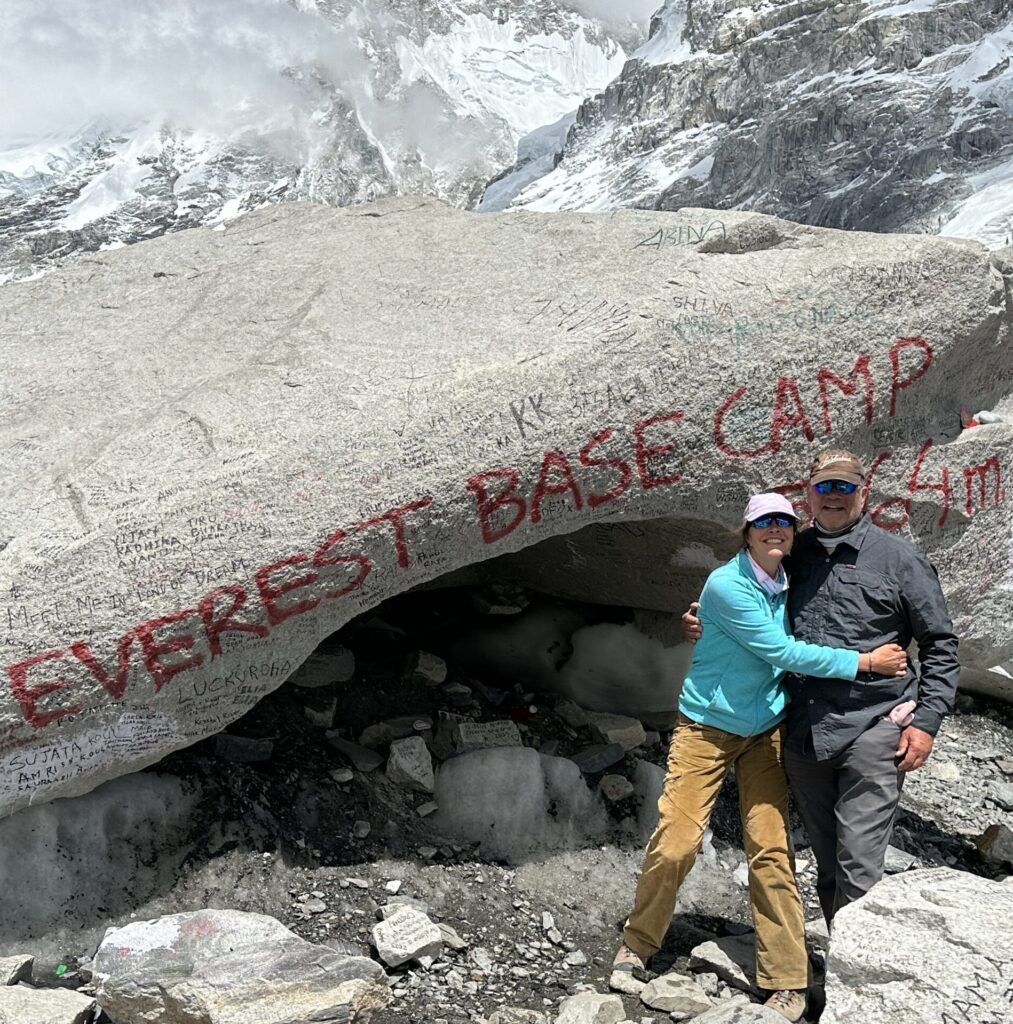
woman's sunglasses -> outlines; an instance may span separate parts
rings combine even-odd
[[[845,495],[849,495],[857,491],[858,485],[852,482],[841,480],[824,480],[812,485],[812,490],[818,494],[825,495],[835,491]]]
[[[793,525],[796,520],[786,515],[776,515],[772,514],[762,516],[750,522],[750,527],[761,529],[765,529],[775,524],[780,527],[787,527]]]

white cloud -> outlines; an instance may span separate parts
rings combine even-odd
[[[607,24],[620,26],[631,23],[646,29],[654,12],[663,6],[665,0],[561,0],[560,7],[582,14],[586,17],[598,19]]]
[[[282,126],[304,118],[309,94],[320,90],[308,77],[282,73],[289,68],[306,68],[326,56],[332,65],[335,54],[359,56],[320,15],[277,0],[5,0],[5,39],[0,58],[0,78],[5,84],[0,113],[0,149],[28,139],[67,133],[97,120],[115,129],[157,119],[215,132],[241,129],[246,124]]]

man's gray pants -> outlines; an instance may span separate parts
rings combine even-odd
[[[786,748],[783,753],[784,765],[798,809],[809,835],[818,868],[817,891],[823,913],[828,925],[838,910],[861,896],[882,878],[886,853],[899,803],[904,773],[897,771],[895,755],[900,733],[899,726],[883,719],[862,734],[840,754],[820,762],[809,748],[803,753]]]

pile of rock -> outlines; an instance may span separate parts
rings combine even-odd
[[[0,958],[0,1021],[4,1024],[90,1024],[98,1010],[95,998],[67,989],[45,989],[32,986],[34,957],[29,955],[16,955]]]

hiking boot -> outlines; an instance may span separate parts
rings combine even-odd
[[[637,954],[624,942],[620,946],[614,958],[613,965],[613,970],[617,970],[631,972],[646,972],[646,965],[644,959]]]
[[[765,1005],[771,1008],[791,1022],[798,1022],[805,1012],[806,1004],[806,995],[805,990],[778,990],[770,996]]]

